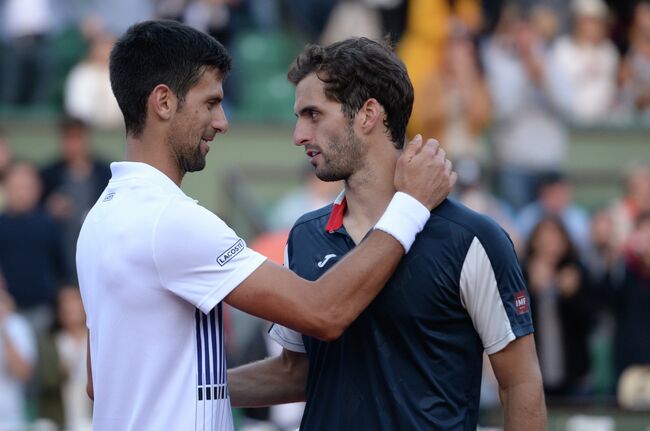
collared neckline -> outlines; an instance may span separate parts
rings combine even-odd
[[[119,162],[113,162],[109,165],[112,173],[111,181],[118,181],[131,178],[143,178],[154,182],[168,192],[186,196],[182,189],[172,181],[169,177],[159,170],[151,165],[142,162],[123,161]]]
[[[347,204],[344,191],[342,191],[337,197],[333,203],[333,205],[331,213],[325,228],[326,232],[331,233],[335,232],[343,227],[343,219]]]

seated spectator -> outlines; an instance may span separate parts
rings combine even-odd
[[[573,121],[582,124],[587,124],[606,121],[614,108],[617,94],[617,75],[619,59],[619,55],[614,45],[607,37],[607,25],[608,11],[607,6],[603,0],[572,0],[571,7],[573,15],[573,26],[572,33],[557,40],[552,50],[552,60],[563,74],[567,76],[572,88],[572,99],[570,105],[570,113]]]
[[[588,246],[589,238],[589,216],[586,210],[575,203],[573,196],[573,186],[565,176],[557,171],[546,175],[542,178],[538,190],[536,200],[521,209],[516,218],[516,226],[520,236],[527,239],[535,227],[543,219],[548,216],[556,217],[561,221],[568,232],[579,253],[583,254]]]
[[[66,116],[61,122],[60,154],[59,158],[43,168],[41,172],[43,187],[42,201],[47,212],[58,222],[62,235],[66,268],[70,274],[76,274],[75,255],[77,238],[87,211],[92,207],[107,184],[111,175],[109,166],[94,156],[91,151],[91,132],[87,124],[82,120]]]
[[[645,121],[650,121],[650,0],[640,0],[634,10],[633,22],[631,31],[630,48],[624,59],[621,70],[621,79],[623,91],[623,100],[624,110],[631,114],[636,115]]]
[[[29,324],[26,319],[15,312],[15,305],[11,297],[0,280],[0,430],[14,431],[26,429],[27,421],[27,414],[25,392],[27,382],[31,379],[35,362],[37,357],[37,346],[36,339]]]
[[[67,276],[63,259],[63,251],[58,227],[52,218],[38,206],[41,188],[40,179],[35,166],[25,162],[17,162],[10,167],[5,178],[6,203],[4,212],[0,214],[0,263],[9,292],[15,300],[18,311],[28,318],[39,335],[44,334],[51,325],[54,317],[53,311],[56,297],[56,288]]]
[[[595,302],[588,281],[587,272],[578,257],[575,247],[561,221],[553,217],[544,217],[533,229],[526,248],[522,265],[531,296],[531,306],[536,334],[535,338],[545,390],[548,397],[577,397],[589,394],[591,390],[590,374],[590,355],[588,341],[594,318]]]
[[[594,281],[600,281],[605,274],[610,274],[621,266],[617,264],[621,258],[621,251],[615,241],[615,228],[612,216],[608,209],[602,209],[597,211],[592,215],[589,228],[589,236],[590,240],[585,258],[585,262]]]
[[[629,236],[633,230],[636,220],[640,214],[650,211],[650,165],[646,164],[636,164],[628,168],[625,179],[625,191],[623,196],[612,203],[611,208],[611,217],[613,218],[614,230],[613,238],[618,249],[622,251],[626,246]]]
[[[639,216],[624,255],[624,277],[608,277],[606,286],[606,303],[614,307],[616,324],[614,346],[614,359],[617,377],[627,368],[634,365],[650,365],[650,341],[648,335],[648,328],[650,328],[650,276],[650,211]]]
[[[121,127],[123,123],[122,114],[111,89],[108,66],[110,54],[114,41],[114,37],[104,34],[98,34],[91,39],[87,57],[79,63],[70,71],[65,84],[64,100],[65,110],[68,115],[81,119],[93,127],[98,127],[107,129]]]

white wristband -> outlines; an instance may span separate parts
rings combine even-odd
[[[374,228],[381,230],[391,235],[401,243],[407,254],[417,235],[423,229],[430,216],[430,211],[422,204],[418,200],[407,194],[402,192],[396,192],[382,216],[377,223]]]

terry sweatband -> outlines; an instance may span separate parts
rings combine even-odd
[[[423,229],[430,216],[430,211],[416,199],[406,193],[400,192],[396,192],[382,216],[374,227],[391,235],[401,243],[407,254],[417,235]]]

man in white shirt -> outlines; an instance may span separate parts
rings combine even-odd
[[[124,116],[127,134],[126,161],[112,164],[112,179],[86,219],[77,244],[77,264],[80,286],[89,328],[89,393],[94,399],[94,429],[99,430],[232,430],[232,423],[223,348],[222,302],[320,339],[335,340],[377,294],[428,219],[430,210],[445,198],[456,178],[434,140],[423,143],[419,137],[408,143],[394,173],[396,193],[383,216],[355,250],[314,283],[305,280],[251,250],[223,221],[185,195],[179,187],[184,174],[204,168],[210,142],[217,133],[226,133],[228,125],[222,106],[223,94],[222,83],[230,68],[230,56],[216,40],[184,25],[169,21],[149,21],[132,26],[112,50],[110,65],[111,85]],[[309,154],[315,165],[327,155]]]

